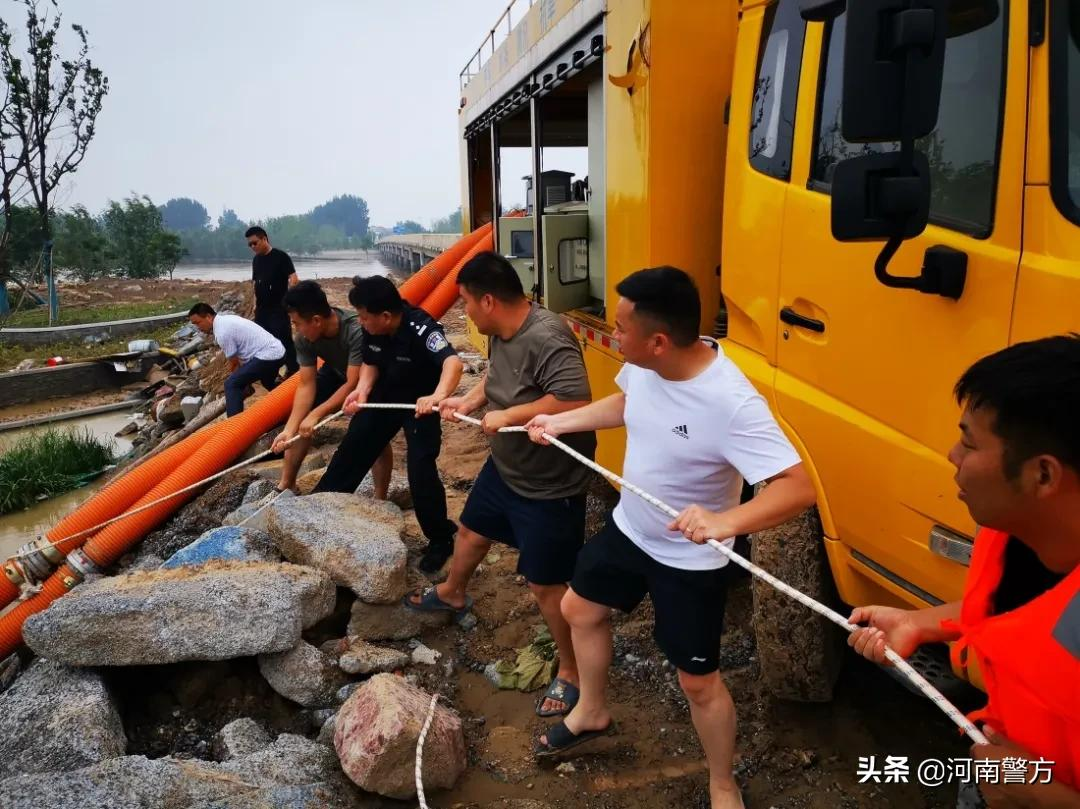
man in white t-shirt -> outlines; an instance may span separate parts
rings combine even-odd
[[[225,355],[229,366],[230,374],[224,384],[227,417],[243,412],[245,393],[254,381],[260,381],[268,391],[274,388],[285,354],[285,348],[279,340],[256,323],[231,313],[217,313],[208,303],[196,303],[189,312],[189,321],[203,333],[212,334]]]
[[[754,387],[717,346],[699,340],[700,300],[692,279],[680,269],[661,267],[636,272],[619,283],[615,334],[627,363],[615,379],[622,392],[576,410],[533,418],[527,426],[532,440],[545,444],[542,433],[553,435],[626,426],[628,431],[623,476],[682,512],[674,522],[636,495],[625,491],[607,524],[583,549],[561,609],[570,625],[580,673],[580,698],[575,708],[537,741],[538,756],[554,755],[614,728],[604,696],[612,652],[610,609],[632,612],[648,593],[655,607],[655,641],[677,670],[709,766],[712,809],[737,809],[743,803],[732,773],[736,712],[719,672],[719,652],[726,592],[726,557],[704,543],[709,537],[733,543],[734,537],[776,526],[814,504],[815,492],[797,454]],[[739,505],[743,479],[754,485],[765,480],[770,484],[750,502]]]

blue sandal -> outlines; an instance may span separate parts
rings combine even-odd
[[[544,735],[548,738],[545,742],[537,739],[533,749],[534,755],[539,758],[551,757],[565,752],[583,743],[612,733],[615,729],[615,722],[611,721],[607,727],[599,730],[584,731],[579,734],[575,734],[568,729],[564,722],[560,722],[547,729]]]
[[[460,618],[472,609],[473,601],[471,597],[467,596],[463,607],[457,608],[441,599],[438,594],[436,588],[432,587],[422,593],[418,602],[412,600],[414,593],[406,594],[401,601],[406,607],[421,612],[449,612]]]

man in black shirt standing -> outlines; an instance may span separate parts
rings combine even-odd
[[[445,492],[435,463],[441,448],[440,418],[435,413],[440,402],[455,392],[464,366],[445,336],[442,326],[423,310],[407,305],[390,279],[380,276],[356,280],[348,296],[363,326],[363,364],[355,390],[345,399],[345,413],[354,414],[347,432],[315,491],[353,492],[397,432],[404,428],[407,445],[407,473],[417,518],[429,544],[419,566],[426,573],[439,570],[452,553],[456,525],[448,519]],[[364,403],[415,403],[415,411],[362,409]]]
[[[245,233],[247,243],[254,253],[252,264],[252,276],[256,302],[254,320],[257,324],[281,341],[285,348],[284,362],[289,376],[298,370],[298,363],[289,318],[282,301],[288,288],[297,283],[298,279],[292,260],[286,252],[271,246],[267,233],[262,227],[252,226]]]

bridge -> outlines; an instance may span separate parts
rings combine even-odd
[[[383,237],[376,245],[383,262],[414,272],[436,256],[443,252],[461,238],[461,234],[425,234],[394,235]]]

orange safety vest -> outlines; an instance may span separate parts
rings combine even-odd
[[[954,663],[963,669],[969,662],[969,653],[974,652],[988,695],[987,707],[970,715],[971,721],[984,721],[1035,756],[1053,762],[1053,779],[1071,786],[1080,786],[1080,566],[1067,575],[1059,584],[1019,608],[993,616],[993,598],[1003,575],[1008,533],[982,528],[976,537],[958,624],[946,621],[963,634],[952,650]]]

